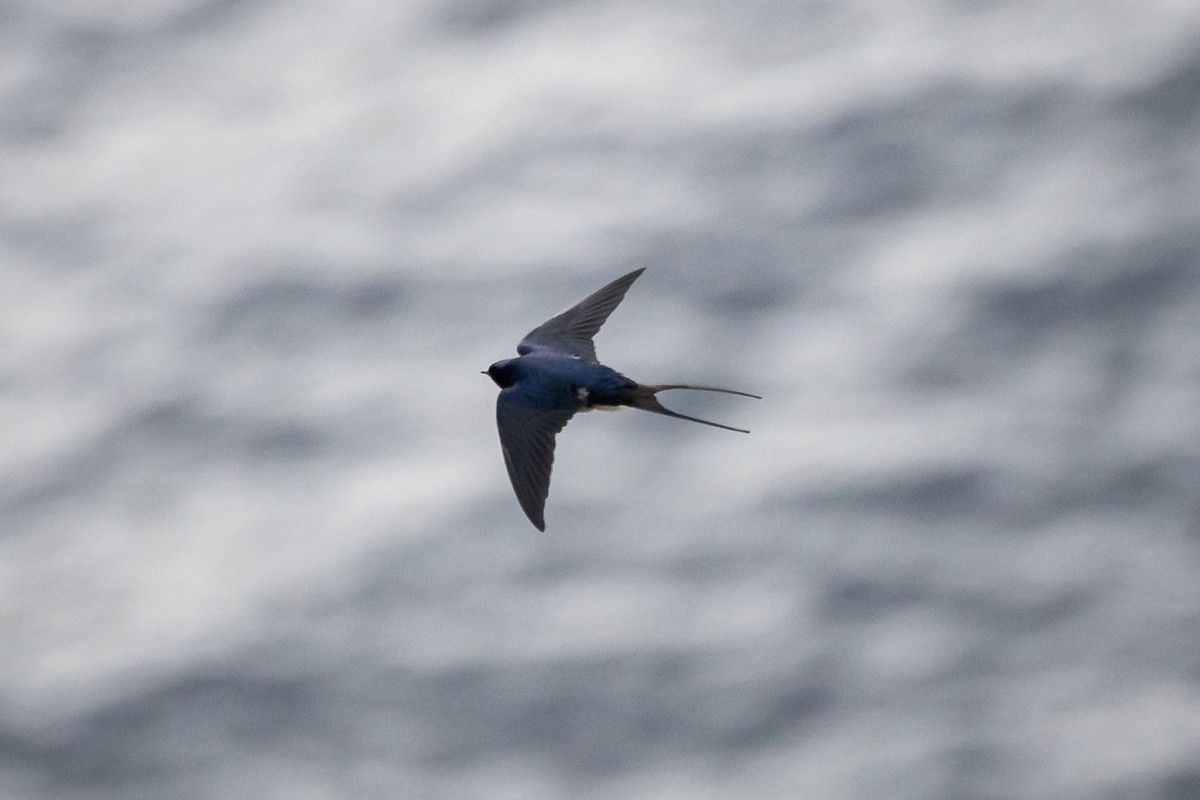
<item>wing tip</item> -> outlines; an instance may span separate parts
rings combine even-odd
[[[545,531],[544,509],[540,509],[530,503],[518,494],[517,498],[523,512],[532,525],[540,531]]]

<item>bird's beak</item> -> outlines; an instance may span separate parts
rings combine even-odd
[[[486,371],[480,371],[480,375],[481,374],[487,375],[489,373]]]

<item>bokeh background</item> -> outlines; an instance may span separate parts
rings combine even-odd
[[[428,798],[790,798],[1190,800],[1200,797],[1200,4],[1170,0],[876,0],[565,2],[550,0],[3,0],[0,24],[0,799],[13,800]],[[638,265],[648,268],[597,340],[602,359],[640,380],[714,383],[764,394],[765,400],[673,394],[674,407],[754,430],[749,437],[639,413],[581,415],[562,434],[544,536],[523,519],[504,473],[493,424],[494,385],[478,374],[542,320]]]

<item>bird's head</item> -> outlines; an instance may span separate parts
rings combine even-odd
[[[487,370],[482,373],[487,375],[502,389],[513,385],[516,379],[516,372],[515,359],[506,359],[492,364]]]

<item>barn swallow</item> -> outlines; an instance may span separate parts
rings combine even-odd
[[[677,388],[730,394],[762,399],[750,393],[713,387],[681,384],[643,384],[630,379],[615,370],[598,362],[592,339],[641,273],[644,267],[619,278],[528,333],[517,346],[519,357],[498,361],[484,371],[500,388],[496,409],[499,436],[506,468],[521,508],[538,530],[545,531],[544,506],[548,494],[556,437],[575,413],[597,409],[634,408],[741,433],[749,431],[673,412],[661,405],[655,396],[660,392]]]

